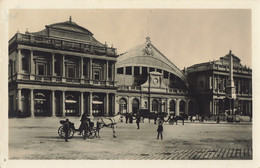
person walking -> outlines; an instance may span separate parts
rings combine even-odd
[[[126,123],[128,123],[128,120],[129,116],[127,112],[126,113],[125,115]]]
[[[158,140],[160,135],[161,137],[161,141],[163,138],[163,134],[162,136],[163,130],[163,122],[161,119],[158,124],[157,133],[158,131],[157,138]]]
[[[137,113],[136,119],[137,129],[141,128],[140,127],[139,125],[140,121],[140,115]]]
[[[70,129],[70,124],[69,119],[66,119],[63,127],[63,131],[65,132],[65,142],[68,142],[69,131]]]

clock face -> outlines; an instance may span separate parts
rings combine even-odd
[[[158,78],[154,78],[153,82],[156,86],[157,85],[159,81]]]

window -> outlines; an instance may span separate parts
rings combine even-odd
[[[39,64],[38,67],[38,75],[45,75],[45,68],[44,64]]]
[[[100,80],[100,72],[97,70],[95,70],[94,73],[94,80]]]
[[[139,68],[141,67],[134,67],[134,74],[135,76],[139,75]]]
[[[157,112],[158,112],[158,102],[155,98],[152,102],[152,111]]]
[[[55,73],[59,75],[60,73],[60,65],[58,61],[55,61],[54,67],[55,65],[54,69]]]
[[[127,111],[127,104],[125,99],[120,99],[119,102],[119,110],[121,114],[125,114]]]
[[[132,75],[132,67],[126,67],[126,74],[128,75]]]
[[[87,64],[85,62],[83,65],[83,76],[87,76]]]
[[[112,64],[109,64],[108,73],[108,78],[112,78]]]
[[[154,68],[150,68],[150,71],[148,72],[152,72],[156,70]]]
[[[172,99],[170,102],[170,110],[171,112],[175,111],[175,103]]]
[[[164,78],[168,79],[168,72],[166,71],[164,71]]]
[[[25,57],[22,59],[22,70],[27,71],[29,70],[28,61]]]
[[[72,78],[75,77],[75,68],[73,67],[68,67],[68,77]]]
[[[118,68],[117,70],[117,74],[123,74],[123,66],[122,68]]]
[[[162,70],[161,69],[157,69],[157,72],[162,73]]]

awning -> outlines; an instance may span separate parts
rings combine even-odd
[[[103,104],[103,102],[99,101],[92,101],[93,104]]]
[[[77,101],[73,100],[65,100],[66,103],[77,103]]]

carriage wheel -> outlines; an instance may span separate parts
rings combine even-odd
[[[58,130],[58,134],[60,137],[64,137],[65,133],[64,135],[63,128],[63,126],[60,126]]]
[[[89,139],[93,139],[96,135],[96,131],[92,129],[88,131],[88,135],[87,135]]]
[[[63,126],[60,126],[58,130],[58,133],[60,137],[65,138],[65,132],[63,130]],[[72,138],[74,134],[74,131],[71,127],[69,130],[68,138]]]
[[[170,120],[169,123],[171,125],[175,124],[174,123],[174,120]]]

